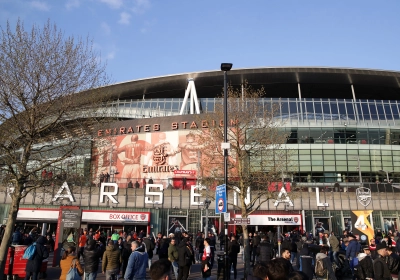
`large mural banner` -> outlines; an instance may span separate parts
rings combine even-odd
[[[180,189],[190,189],[190,185],[195,185],[201,162],[201,147],[197,142],[197,136],[193,132],[187,131],[171,131],[167,132],[133,134],[112,136],[97,139],[92,152],[94,165],[95,174],[94,183],[109,182],[114,182],[123,188],[129,187],[134,188],[145,188],[146,184],[161,184],[166,188],[170,187]]]

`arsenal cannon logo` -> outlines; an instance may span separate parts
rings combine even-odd
[[[359,203],[365,207],[367,207],[370,203],[372,201],[371,190],[367,188],[363,187],[360,187],[356,189],[356,196]]]

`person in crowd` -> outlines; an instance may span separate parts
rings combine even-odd
[[[290,280],[313,280],[311,279],[303,272],[299,271],[295,271],[290,273],[287,279]]]
[[[178,245],[178,261],[179,267],[178,276],[177,280],[187,280],[190,272],[191,265],[194,264],[194,255],[190,245],[189,244],[189,239],[185,236],[180,243]]]
[[[386,265],[385,259],[388,254],[386,243],[386,242],[383,242],[383,241],[376,245],[376,250],[378,254],[378,257],[373,261],[374,277],[375,280],[391,280],[391,274],[387,264]]]
[[[349,243],[346,249],[346,259],[348,259],[350,263],[350,267],[353,272],[354,272],[354,260],[357,256],[361,249],[361,246],[359,242],[357,242],[356,237],[352,234],[348,234],[347,237],[349,239]]]
[[[247,280],[268,280],[267,269],[267,268],[266,264],[261,263],[257,263],[254,267],[253,270],[252,275],[248,275]]]
[[[319,253],[317,253],[316,258],[316,262],[318,262],[318,260],[322,260],[323,266],[325,270],[326,268],[326,274],[323,278],[317,277],[317,279],[321,279],[336,280],[335,272],[333,271],[332,264],[329,257],[328,256],[328,247],[326,246],[322,246]]]
[[[22,242],[22,235],[19,227],[16,227],[16,228],[12,236],[12,240],[11,245],[20,245]]]
[[[120,251],[116,245],[115,245],[113,240],[109,240],[105,252],[103,253],[102,264],[102,273],[106,275],[106,279],[110,279],[114,274],[115,276],[119,274],[120,266],[122,262],[121,254]]]
[[[121,257],[122,259],[122,275],[126,274],[125,273],[129,258],[132,252],[131,247],[132,239],[131,235],[128,235],[123,243],[123,248]]]
[[[257,249],[261,241],[261,239],[257,232],[254,232],[253,239],[252,238],[251,255],[251,260],[252,264],[251,264],[253,267],[256,262],[257,254]]]
[[[79,238],[79,243],[78,241],[79,246],[78,255],[77,253],[77,257],[79,260],[82,255],[84,251],[85,245],[86,247],[87,237],[87,231],[85,230],[81,236]]]
[[[286,280],[288,276],[292,271],[288,271],[287,266],[287,262],[289,262],[289,260],[285,261],[284,258],[278,258],[271,260],[266,266],[267,278],[264,279],[271,280]],[[288,250],[286,251],[290,253]]]
[[[290,261],[292,265],[293,264],[295,259],[296,259],[297,255],[297,252],[298,250],[295,238],[292,238],[291,243],[291,247],[290,251],[291,255]]]
[[[334,232],[331,232],[331,234],[328,240],[329,241],[330,249],[332,253],[332,257],[334,262],[335,262],[337,266],[340,266],[340,262],[338,257],[339,253],[339,241],[335,235]]]
[[[171,262],[165,259],[162,259],[155,262],[154,262],[149,271],[150,278],[153,280],[171,280],[170,276],[169,275],[171,268]]]
[[[88,240],[87,246],[85,247],[83,252],[84,266],[84,280],[94,280],[96,279],[99,265],[99,261],[101,256],[101,252],[99,250],[96,245],[96,241],[94,240]]]
[[[292,264],[290,260],[291,260],[291,253],[289,249],[286,248],[282,250],[281,255],[282,262],[286,265],[286,269],[288,270],[288,273],[292,272],[294,270]]]
[[[304,243],[299,253],[298,260],[297,264],[296,262],[297,270],[302,271],[303,271],[302,262],[302,257],[305,256],[309,256],[310,254],[309,249],[309,245],[308,243]]]
[[[212,270],[211,261],[211,250],[210,245],[209,245],[211,241],[210,238],[205,238],[204,241],[204,249],[203,254],[201,260],[201,268],[202,276],[203,280],[210,280],[211,274],[211,268]]]
[[[236,239],[237,238],[233,235],[232,234],[231,239],[228,243],[228,258],[229,256],[228,262],[228,266],[229,268],[232,267],[234,275],[234,279],[237,279],[237,258],[238,254],[240,251],[240,246]],[[228,269],[228,279],[230,279],[230,275],[231,271],[232,270]]]
[[[50,234],[47,234],[46,237],[46,243],[50,249],[50,252],[54,251],[54,248],[55,244],[54,240]]]
[[[161,239],[160,244],[159,255],[159,259],[164,259],[162,258],[168,259],[168,249],[170,241],[170,240],[174,238],[174,236],[173,234],[169,234],[170,238],[166,238],[165,236]]]
[[[142,250],[140,244],[136,241],[132,241],[131,246],[132,252],[130,256],[124,277],[125,280],[145,280],[146,278],[146,269],[148,265],[148,254]]]
[[[268,241],[268,236],[266,235],[261,235],[261,241],[257,249],[258,262],[263,264],[266,265],[274,256],[274,249],[273,244]]]
[[[84,271],[77,257],[76,252],[76,248],[72,246],[70,246],[65,250],[60,262],[61,274],[59,279],[62,280],[66,280],[66,277],[71,267],[75,267],[76,268],[79,275],[83,275]],[[30,278],[24,278],[27,280]],[[41,262],[40,260],[40,264],[41,266]]]
[[[374,277],[373,265],[373,261],[370,255],[370,251],[369,246],[363,246],[363,252],[358,254],[357,258],[358,260],[358,265],[356,266],[355,275],[358,279],[362,280],[367,279],[373,279]]]
[[[175,239],[171,239],[168,250],[168,260],[171,262],[173,270],[175,277],[175,279],[178,279],[178,272],[179,268],[178,261],[178,251]]]
[[[395,253],[395,249],[392,245],[392,247],[387,247],[388,255],[386,258],[386,262],[387,264],[393,280],[398,280],[399,269],[400,263],[400,256]]]
[[[42,263],[44,259],[48,258],[49,254],[48,251],[44,245],[46,242],[46,238],[43,236],[41,236],[37,238],[36,245],[36,251],[34,256],[32,260],[30,258],[27,262],[25,267],[26,275],[25,280],[30,280],[28,279],[37,280],[39,279],[39,274]]]
[[[146,253],[147,251],[148,257],[148,267],[150,268],[152,263],[153,253],[153,252],[155,248],[155,244],[152,242],[151,235],[146,236],[148,237],[144,237],[142,243],[145,248]]]
[[[38,232],[38,227],[33,227],[29,233],[28,236],[29,234],[29,238],[30,242],[29,240],[30,243],[26,245],[29,245],[36,241],[38,238],[39,237]]]
[[[225,239],[224,236],[225,236],[223,232],[222,230],[218,236],[218,239],[220,243],[220,251],[223,251],[225,243]]]
[[[157,235],[155,242],[156,252],[157,256],[158,254],[159,256],[160,244],[162,240],[162,234],[160,231]]]
[[[115,243],[113,244],[117,244],[119,237],[120,237],[117,231],[115,230],[111,237],[111,240]]]
[[[211,269],[214,265],[214,259],[216,247],[216,240],[215,235],[211,232],[209,232],[209,235],[210,243],[209,243],[211,251]]]
[[[197,252],[196,257],[196,262],[199,263],[201,262],[201,257],[203,253],[204,247],[204,240],[205,236],[204,233],[200,233],[200,236],[197,237],[195,243],[195,248]]]

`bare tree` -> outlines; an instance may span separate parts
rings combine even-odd
[[[241,218],[247,218],[250,214],[259,209],[261,205],[269,200],[276,199],[279,192],[275,187],[277,183],[282,181],[282,176],[292,170],[290,158],[291,152],[283,147],[286,142],[287,137],[282,128],[283,124],[277,117],[279,110],[278,105],[261,103],[261,99],[265,94],[264,88],[256,89],[249,86],[246,81],[240,88],[228,87],[228,139],[230,146],[228,160],[228,182],[227,191],[236,192],[238,199],[237,207],[241,210]],[[207,120],[202,123],[205,129],[198,133],[198,142],[202,147],[202,155],[201,176],[203,185],[215,186],[223,183],[223,151],[220,144],[224,142],[223,125],[219,122],[223,119],[223,103],[215,105],[215,113],[206,116]],[[246,273],[249,272],[250,265],[249,254],[248,225],[242,225],[244,243]],[[252,195],[248,197],[249,187]]]
[[[45,168],[80,155],[85,151],[90,151],[92,134],[96,124],[112,119],[112,112],[103,105],[107,96],[105,85],[110,83],[105,71],[105,64],[102,64],[98,54],[92,48],[93,43],[88,39],[84,40],[66,36],[49,21],[42,27],[35,26],[29,31],[25,31],[23,22],[19,20],[13,30],[8,21],[6,29],[1,28],[0,55],[0,130],[0,164],[4,183],[12,184],[11,203],[6,228],[0,248],[0,262],[2,270],[6,260],[7,249],[9,245],[21,200],[27,193],[46,187],[52,178],[42,179],[41,172]]]

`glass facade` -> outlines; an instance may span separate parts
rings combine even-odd
[[[348,121],[353,123],[366,124],[364,123],[394,125],[396,120],[400,120],[399,107],[399,102],[396,100],[358,100],[338,99],[316,98],[309,99],[305,98],[301,99],[295,98],[260,98],[260,103],[265,107],[271,106],[271,104],[278,104],[280,109],[276,117],[283,120],[296,121],[312,121],[338,123],[338,121]],[[184,98],[157,98],[159,99],[133,100],[120,100],[112,102],[111,105],[118,108],[122,114],[130,111],[130,117],[139,118],[157,117],[179,115]],[[220,98],[199,98],[202,113],[213,112],[217,103],[222,104],[223,100]],[[186,108],[190,105],[188,100]],[[185,113],[190,113],[188,109]]]

